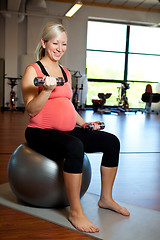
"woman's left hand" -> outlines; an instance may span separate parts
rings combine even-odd
[[[97,122],[91,122],[93,125],[93,130],[99,130],[100,128],[100,123],[99,125],[100,121],[95,121]]]

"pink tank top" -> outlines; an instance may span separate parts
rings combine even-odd
[[[30,117],[28,127],[38,128],[45,129],[54,129],[62,131],[70,131],[74,129],[76,125],[76,112],[74,107],[71,101],[70,100],[72,97],[72,90],[70,86],[69,82],[65,82],[63,86],[58,86],[54,89],[50,95],[49,99],[46,102],[43,108],[36,116],[32,117]],[[36,71],[38,77],[43,77],[44,75],[40,69],[36,64],[32,64],[28,66],[33,66]],[[64,68],[64,70],[66,73],[68,80],[69,78],[69,72],[68,70]],[[41,91],[43,87],[40,87],[39,90]]]

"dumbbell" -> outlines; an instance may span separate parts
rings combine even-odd
[[[45,84],[45,79],[44,81],[43,77],[35,77],[34,80],[34,85],[37,86],[43,86],[44,82]],[[65,81],[62,77],[58,77],[56,78],[57,84],[57,86],[63,86],[65,82]]]
[[[83,126],[84,129],[89,131],[92,130],[93,130],[93,125],[94,127],[93,123],[89,122],[90,123],[85,123]],[[104,129],[105,127],[105,126],[104,122],[100,122],[98,123],[100,127],[100,129]]]

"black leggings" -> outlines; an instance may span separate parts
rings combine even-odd
[[[45,129],[33,128],[27,127],[25,134],[26,140],[29,146],[36,151],[42,154],[51,159],[55,159],[56,155],[60,158],[65,158],[64,167],[64,171],[70,173],[82,173],[82,169],[83,163],[84,152],[89,153],[102,152],[103,154],[101,165],[107,167],[117,167],[119,159],[120,143],[118,139],[115,135],[102,131],[95,130],[91,131],[87,131],[82,128],[78,127],[71,131],[65,132],[52,129]]]

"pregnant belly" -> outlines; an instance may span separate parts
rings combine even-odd
[[[69,131],[73,130],[76,124],[76,112],[74,107],[70,100],[66,98],[54,98],[56,99],[52,99],[48,100],[40,113],[31,119],[30,124],[30,126],[37,127],[45,129],[46,128],[56,129],[62,131]]]

